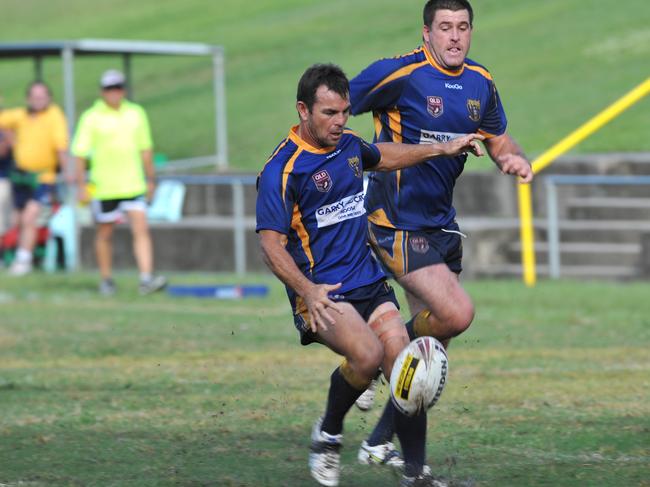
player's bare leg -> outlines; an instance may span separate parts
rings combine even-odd
[[[132,210],[127,213],[133,238],[133,251],[140,274],[140,284],[139,289],[141,294],[148,294],[162,289],[166,286],[167,282],[163,276],[153,276],[153,248],[147,218],[146,212],[139,210]]]
[[[19,214],[19,224],[20,230],[18,246],[14,260],[10,269],[10,273],[15,276],[19,276],[27,274],[32,271],[33,250],[36,244],[37,228],[37,220],[41,210],[41,206],[36,200],[29,200],[22,211]]]
[[[309,461],[311,474],[321,485],[330,486],[338,485],[340,473],[340,450],[342,443],[343,420],[346,414],[359,396],[371,381],[383,359],[384,355],[382,344],[353,306],[348,303],[342,302],[336,304],[340,313],[334,313],[334,323],[329,325],[327,329],[319,329],[317,337],[319,341],[335,352],[345,357],[345,361],[331,375],[329,392],[325,414],[315,424],[312,433],[312,443]]]
[[[464,332],[470,325],[474,316],[474,307],[470,297],[460,284],[458,275],[449,270],[446,264],[436,264],[417,269],[397,279],[406,292],[413,319],[412,327],[416,337],[427,335],[435,337],[447,347],[450,339]]]
[[[112,280],[112,240],[114,228],[114,223],[98,223],[96,231],[95,242],[95,249],[101,280],[99,290],[102,295],[110,296],[115,293],[115,286]]]

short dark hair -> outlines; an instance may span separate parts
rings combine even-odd
[[[428,0],[423,9],[423,21],[427,28],[431,26],[437,10],[449,10],[454,11],[463,10],[467,10],[469,14],[470,26],[473,26],[473,10],[468,0]]]
[[[345,98],[349,97],[349,82],[344,72],[339,66],[329,63],[327,64],[314,64],[305,71],[298,84],[297,95],[297,101],[303,101],[311,113],[311,111],[316,100],[316,92],[321,85],[325,85],[330,90]]]

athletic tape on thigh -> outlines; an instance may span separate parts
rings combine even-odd
[[[399,311],[395,310],[390,310],[380,315],[369,324],[370,327],[378,337],[382,343],[386,343],[390,339],[394,338],[397,336],[402,336],[406,333],[402,324]]]
[[[365,390],[368,386],[372,380],[372,378],[368,379],[360,376],[354,371],[347,360],[348,359],[344,359],[339,368],[342,376],[347,381],[349,385],[358,390]]]

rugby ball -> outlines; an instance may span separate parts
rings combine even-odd
[[[390,379],[391,399],[396,408],[407,416],[413,416],[426,411],[434,405],[440,397],[445,386],[448,370],[448,360],[446,352],[442,344],[433,337],[426,336],[415,339],[400,352],[394,363]]]

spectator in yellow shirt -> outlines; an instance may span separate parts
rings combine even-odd
[[[10,109],[0,112],[0,128],[14,132],[14,158],[16,165],[10,176],[12,184],[14,206],[17,211],[19,230],[19,239],[18,248],[10,270],[11,275],[21,276],[32,271],[32,254],[36,241],[38,219],[44,207],[52,203],[54,197],[57,168],[65,163],[68,144],[68,137],[66,121],[61,109],[53,103],[50,89],[44,82],[36,81],[29,85],[27,91],[27,107]]]

